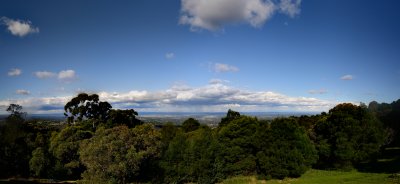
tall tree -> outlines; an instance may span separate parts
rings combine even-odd
[[[7,110],[10,114],[7,118],[9,122],[10,121],[19,122],[23,122],[25,118],[26,114],[27,113],[22,111],[23,107],[21,105],[15,104],[10,104]]]
[[[86,119],[99,120],[103,122],[107,120],[108,116],[108,112],[111,110],[112,106],[107,102],[103,102],[99,101],[99,96],[96,94],[89,95],[85,93],[80,93],[75,97],[70,100],[64,107],[65,112],[64,114],[67,118],[69,123],[73,123],[75,121],[75,117],[78,121],[81,121],[86,118]],[[93,127],[95,127],[95,121],[91,121],[93,122]]]
[[[317,138],[317,148],[319,152],[319,157],[318,166],[323,167],[331,167],[348,169],[353,167],[353,165],[362,161],[367,161],[374,158],[378,153],[384,142],[385,134],[382,124],[378,121],[374,115],[363,106],[358,106],[348,103],[340,104],[330,110],[326,118],[319,122],[314,128]]]
[[[26,113],[22,111],[22,106],[15,104],[10,104],[7,110],[10,114],[5,120],[4,124],[0,124],[0,177],[8,177],[17,175],[26,176],[29,174],[29,167],[30,151],[31,153],[30,147],[27,142],[27,138],[26,123],[24,117]]]
[[[196,130],[200,127],[200,125],[199,121],[193,118],[188,118],[188,119],[184,121],[182,125],[182,129],[186,132],[190,132]]]
[[[112,127],[120,125],[125,125],[129,127],[130,128],[132,128],[138,125],[142,124],[142,122],[138,119],[136,117],[138,114],[135,110],[131,109],[124,110],[116,109],[118,110],[112,109],[111,109],[108,114],[108,118],[107,125],[108,127]]]
[[[255,143],[258,147],[257,158],[258,174],[267,178],[277,178],[282,179],[285,177],[298,177],[310,168],[317,160],[317,153],[314,146],[307,135],[305,130],[297,124],[299,123],[293,118],[277,118],[279,119],[274,119],[270,125],[266,124],[261,124],[257,130]]]
[[[226,117],[222,118],[220,124],[219,122],[219,127],[222,127],[226,125],[232,121],[236,119],[241,117],[240,113],[232,110],[230,108],[227,113]]]
[[[220,144],[221,154],[219,159],[221,160],[224,168],[224,173],[226,176],[244,174],[244,175],[256,173],[256,159],[255,155],[256,151],[256,148],[254,144],[255,136],[258,126],[259,121],[255,118],[246,116],[242,116],[238,117],[235,115],[233,120],[232,120],[227,124],[219,129],[217,139]]]
[[[186,133],[179,131],[177,132],[175,138],[171,140],[167,150],[163,154],[160,164],[164,171],[164,176],[163,183],[216,183],[220,177],[222,169],[216,160],[218,151],[217,142],[211,128],[207,127],[200,127],[202,128]]]
[[[400,99],[396,101],[395,101],[390,104],[386,103],[378,103],[375,101],[371,102],[368,107],[369,110],[376,115],[379,120],[383,123],[388,133],[388,138],[386,142],[387,145],[396,146],[400,146],[400,120],[399,122],[400,116]]]

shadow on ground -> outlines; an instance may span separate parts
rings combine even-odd
[[[382,153],[380,157],[376,162],[364,163],[360,164],[356,166],[357,170],[361,172],[376,173],[385,173],[389,174],[394,173],[399,173],[400,171],[400,147],[389,147],[391,148],[386,148]]]

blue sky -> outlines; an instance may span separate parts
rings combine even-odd
[[[157,0],[117,1],[36,1],[6,0],[0,2],[0,81],[0,114],[11,103],[19,103],[30,113],[61,113],[64,104],[79,92],[98,93],[103,101],[110,101],[115,108],[133,108],[140,112],[184,112],[225,111],[229,108],[241,111],[324,111],[341,102],[368,103],[373,100],[380,102],[390,102],[400,98],[400,13],[397,8],[400,4],[397,0],[335,0],[187,0],[167,1]]]

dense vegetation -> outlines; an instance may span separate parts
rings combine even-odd
[[[196,182],[201,183],[216,183],[228,177],[240,175],[256,175],[261,179],[299,177],[311,168],[336,169],[350,169],[362,163],[375,161],[384,147],[399,144],[399,101],[389,104],[379,104],[373,101],[368,107],[364,105],[339,104],[327,113],[311,116],[279,118],[272,120],[260,120],[229,110],[226,117],[222,118],[218,127],[212,128],[201,124],[191,117],[178,127],[169,122],[158,129],[150,123],[143,123],[135,117],[139,114],[132,109],[124,110],[116,110],[107,102],[101,102],[96,94],[90,95],[82,93],[65,105],[66,124],[58,124],[24,119],[25,115],[21,106],[12,103],[7,110],[11,113],[0,125],[0,178],[23,177],[51,178],[58,180],[78,180],[82,183],[127,183],[131,182],[176,183]]]

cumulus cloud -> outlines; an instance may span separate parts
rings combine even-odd
[[[289,111],[324,111],[336,105],[338,103],[315,98],[297,97],[288,96],[280,93],[269,91],[253,91],[245,90],[220,83],[213,83],[201,87],[179,86],[174,86],[168,89],[154,92],[133,90],[128,92],[98,92],[101,101],[107,101],[111,103],[114,108],[133,108],[140,112],[223,112],[230,108],[234,108],[239,111],[278,111],[282,110]],[[62,113],[62,108],[73,96],[67,97],[34,98],[14,100],[0,100],[0,105],[7,105],[11,103],[17,103],[28,109],[32,112],[38,113],[45,113],[49,111]]]
[[[38,71],[33,74],[36,76],[36,77],[41,79],[52,78],[56,76],[56,74],[52,72],[46,71]]]
[[[214,71],[218,73],[225,72],[235,72],[240,71],[238,70],[240,69],[235,66],[230,65],[221,63],[216,63],[213,65],[213,69],[212,67],[213,71]]]
[[[22,74],[22,70],[17,68],[16,68],[9,70],[8,75],[9,76],[18,76]]]
[[[135,108],[141,111],[188,111],[195,110],[196,112],[203,111],[226,111],[228,107],[235,106],[238,110],[249,111],[289,110],[310,111],[321,111],[326,110],[334,106],[337,103],[314,98],[298,97],[291,97],[279,93],[268,91],[250,91],[232,87],[218,82],[216,83],[212,83],[205,86],[194,88],[186,86],[181,88],[176,86],[166,90],[157,92],[139,91],[132,91],[125,93],[115,93],[103,92],[99,93],[100,98],[110,102],[122,108]]]
[[[290,17],[294,17],[300,13],[300,8],[301,0],[282,0],[278,1],[266,0],[181,0],[181,13],[179,23],[183,25],[190,25],[192,31],[204,29],[211,31],[216,31],[222,29],[225,25],[243,23],[249,24],[253,27],[260,27],[277,11],[281,13],[289,15]]]
[[[9,30],[11,34],[16,36],[23,37],[31,33],[37,33],[39,32],[39,28],[33,26],[31,22],[30,21],[16,20],[11,19],[6,17],[1,17],[0,20],[1,23],[7,26],[8,32]]]
[[[64,71],[60,71],[58,74],[58,79],[62,80],[66,80],[67,81],[72,80],[76,78],[75,73],[75,71],[73,70],[62,70]]]
[[[77,78],[74,70],[69,69],[67,70],[63,70],[57,73],[48,71],[38,71],[34,73],[35,76],[40,79],[57,78],[61,81],[66,82],[71,82]]]
[[[299,14],[300,14],[301,9],[300,11],[301,0],[281,0],[279,6],[280,13],[281,12],[293,18],[294,17]]]
[[[309,90],[308,93],[311,94],[325,94],[329,92],[325,89],[320,89],[318,90]]]
[[[166,60],[167,59],[173,59],[175,56],[175,54],[171,52],[167,53],[165,55]]]
[[[17,90],[16,89],[16,94],[23,95],[29,95],[30,93],[30,91],[21,89]]]
[[[345,75],[340,78],[342,80],[353,80],[353,76],[351,75]]]

